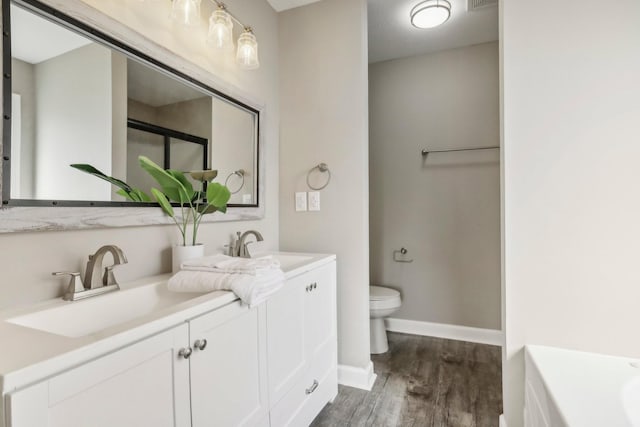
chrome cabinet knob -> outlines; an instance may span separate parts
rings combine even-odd
[[[178,353],[178,356],[183,358],[185,359],[189,359],[192,353],[192,349],[189,347],[185,348],[181,348]]]
[[[207,340],[205,339],[199,339],[195,341],[194,344],[195,349],[200,350],[202,350],[201,351],[205,349],[207,345]]]

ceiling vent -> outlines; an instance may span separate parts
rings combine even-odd
[[[467,0],[467,11],[473,11],[487,8],[497,6],[498,4],[498,0]]]

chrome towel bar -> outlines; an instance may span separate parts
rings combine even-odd
[[[446,149],[432,150],[426,149],[422,149],[421,154],[426,159],[429,154],[432,153],[456,152],[463,151],[489,150],[492,149],[500,149],[500,146],[487,146],[485,147],[472,147],[468,148]]]

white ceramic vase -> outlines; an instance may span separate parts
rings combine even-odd
[[[197,245],[187,246],[177,245],[173,247],[172,256],[172,271],[175,275],[180,269],[180,265],[185,261],[199,258],[204,257],[204,244],[195,244]]]

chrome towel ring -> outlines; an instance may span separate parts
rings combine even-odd
[[[321,190],[328,186],[330,182],[331,178],[331,173],[326,163],[321,163],[310,169],[307,174],[306,181],[309,188],[313,190]],[[310,175],[316,170],[322,173],[326,173],[327,177],[326,182],[322,185],[318,187],[314,187],[310,182]]]
[[[226,177],[224,185],[228,188],[228,182],[231,177],[235,175],[241,178],[241,182],[239,187],[234,191],[229,190],[231,194],[235,194],[239,192],[243,187],[245,183],[245,177],[246,173],[244,169],[240,169],[233,172],[232,172]]]

